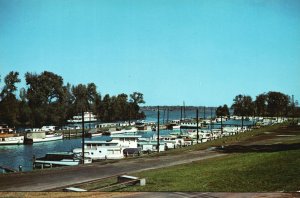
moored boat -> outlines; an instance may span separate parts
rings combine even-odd
[[[26,133],[25,139],[24,143],[29,144],[35,143],[42,142],[52,141],[61,140],[63,139],[63,135],[57,134],[47,134],[44,132],[34,132],[30,133]]]
[[[22,136],[19,134],[15,133],[15,129],[7,127],[9,126],[5,124],[0,124],[0,145],[10,145],[23,144],[24,140],[24,136]]]
[[[48,153],[43,157],[35,159],[33,164],[35,169],[36,168],[52,167],[61,166],[71,166],[78,165],[81,163],[81,159],[75,154],[71,152],[56,152],[54,153]],[[85,163],[91,163],[91,159],[85,159]]]
[[[0,133],[0,145],[14,145],[23,144],[24,142],[24,136],[20,136],[17,134],[6,133],[2,133],[1,135]]]

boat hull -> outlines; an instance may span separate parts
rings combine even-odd
[[[1,138],[0,145],[16,145],[23,144],[24,142],[24,137],[22,136],[18,136],[20,137],[13,137]]]

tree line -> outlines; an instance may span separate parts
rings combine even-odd
[[[18,72],[12,71],[4,77],[4,85],[0,91],[0,123],[4,123],[10,126],[21,127],[40,127],[44,125],[52,125],[61,126],[65,125],[67,120],[84,111],[92,111],[102,122],[123,121],[133,119],[141,119],[145,117],[144,113],[140,109],[139,105],[145,102],[143,98],[143,94],[139,92],[135,92],[129,95],[123,93],[116,96],[111,96],[107,93],[103,98],[97,90],[97,86],[93,83],[73,85],[66,83],[65,85],[62,77],[49,71],[45,71],[39,74],[26,72],[25,79],[27,87],[20,89],[19,97],[16,96],[17,87],[16,84],[21,82]]]
[[[251,96],[247,95],[243,95],[239,94],[233,99],[233,103],[231,107],[234,115],[243,116],[256,116],[283,117],[287,117],[300,116],[300,110],[297,106],[298,101],[294,102],[292,98],[289,96],[280,92],[270,91],[267,93],[263,93],[258,95],[254,101]],[[225,116],[229,115],[229,109],[227,105],[222,105],[224,106],[219,106],[216,110],[216,116]]]

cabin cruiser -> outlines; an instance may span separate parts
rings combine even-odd
[[[0,127],[0,145],[10,145],[23,144],[24,140],[24,136],[22,136],[16,133],[14,129],[10,128],[6,125],[5,124],[1,124]]]
[[[82,161],[82,159],[78,156],[75,154],[71,152],[55,152],[53,153],[48,153],[43,157],[34,159],[33,166],[34,164],[34,168],[55,167],[58,166],[70,166],[79,165]],[[92,162],[91,159],[87,158],[85,159],[85,163],[90,163]]]
[[[16,134],[6,133],[0,133],[0,145],[10,145],[23,144],[24,142],[24,136],[20,136]]]
[[[110,159],[120,159],[124,157],[123,150],[127,148],[138,148],[137,147],[138,138],[142,137],[139,135],[133,135],[119,134],[117,135],[112,135],[111,138],[113,139],[106,141],[85,141],[84,146],[84,156],[93,159],[91,160]],[[74,148],[73,152],[78,155],[82,155],[82,148]]]
[[[61,140],[63,139],[63,135],[57,134],[58,133],[53,134],[49,134],[43,131],[39,132],[32,132],[26,133],[25,138],[25,143],[30,144],[34,143],[43,142],[52,141]]]

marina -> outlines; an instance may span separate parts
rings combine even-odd
[[[129,153],[134,153],[138,154],[141,152],[147,153],[152,152],[157,152],[157,132],[155,127],[157,118],[157,112],[150,111],[146,111],[147,119],[142,121],[132,122],[130,127],[129,122],[93,124],[90,130],[89,125],[85,125],[86,129],[85,142],[85,155],[86,159],[94,160],[117,159],[123,158]],[[52,153],[71,152],[78,156],[82,156],[82,135],[81,130],[73,132],[70,129],[60,134],[52,131],[47,132],[43,131],[27,132],[25,138],[25,142],[30,144],[5,145],[0,146],[0,166],[7,167],[12,170],[19,170],[21,166],[23,171],[31,171],[33,168],[41,165],[37,159],[43,159],[46,167],[59,165],[61,162],[47,162],[46,158]],[[186,117],[190,118],[182,122],[177,119],[181,112],[173,111],[169,115],[170,122],[166,123],[164,117],[160,118],[160,137],[159,150],[160,152],[171,149],[187,146],[212,140],[225,136],[230,136],[249,129],[255,123],[253,119],[249,119],[241,121],[239,117],[234,117],[234,119],[222,120],[222,129],[220,120],[216,119],[203,119],[199,125],[198,134],[195,119],[195,111],[186,112]],[[273,119],[260,120],[262,125],[265,123],[271,124]],[[109,128],[107,132],[101,131],[105,128]],[[119,129],[120,125],[124,128]]]

